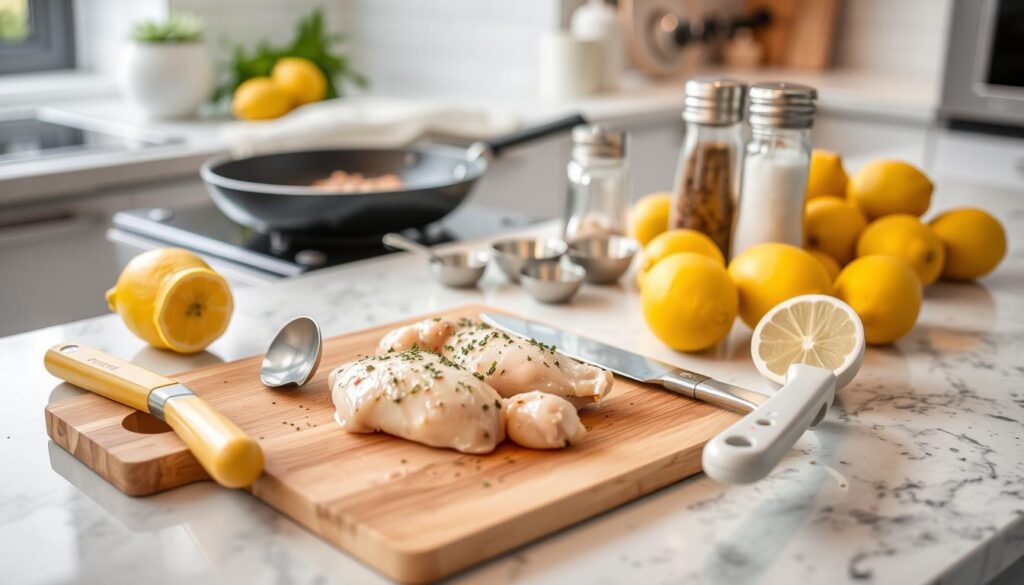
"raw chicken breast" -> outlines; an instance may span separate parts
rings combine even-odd
[[[577,408],[597,403],[610,391],[614,379],[610,372],[594,366],[580,363],[559,353],[555,349],[533,341],[511,336],[484,323],[464,318],[457,322],[441,319],[432,319],[394,330],[383,338],[380,346],[381,352],[400,351],[414,346],[438,350],[446,357],[468,369],[484,376],[484,380],[505,398],[535,390],[563,397]],[[439,341],[447,333],[446,340]]]
[[[561,397],[532,390],[504,400],[504,412],[506,423],[506,433],[512,441],[524,447],[535,449],[558,449],[579,443],[585,436],[586,430],[572,404]]]
[[[415,349],[379,356],[369,356],[331,371],[329,382],[336,411],[335,418],[345,431],[357,433],[384,432],[435,447],[449,447],[465,453],[481,454],[491,452],[504,437],[504,426],[500,398],[494,390],[471,372],[436,354]]]
[[[386,334],[380,341],[378,353],[383,354],[396,351],[403,351],[415,347],[439,353],[442,346],[452,334],[456,331],[457,327],[455,323],[447,319],[433,318],[395,329]]]

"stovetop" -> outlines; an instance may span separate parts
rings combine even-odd
[[[108,236],[113,242],[144,248],[164,246],[179,246],[276,277],[295,276],[312,270],[380,256],[393,251],[383,246],[379,236],[361,237],[356,239],[311,237],[276,234],[264,235],[231,221],[211,204],[179,208],[148,208],[119,212],[114,215]],[[406,230],[402,234],[428,246],[455,241],[482,238],[531,223],[531,219],[525,216],[475,205],[463,205],[441,220],[425,227]]]

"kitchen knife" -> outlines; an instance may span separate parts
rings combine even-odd
[[[729,483],[749,483],[765,477],[784,456],[804,431],[820,423],[832,402],[835,390],[835,377],[829,370],[801,364],[791,365],[788,371],[787,383],[771,397],[716,380],[708,376],[680,368],[594,340],[534,322],[498,314],[485,313],[480,316],[484,322],[515,335],[557,347],[558,351],[570,357],[608,369],[617,374],[647,384],[655,384],[685,397],[703,401],[748,414],[707,443],[702,454],[702,463],[705,473],[716,480]]]
[[[167,423],[177,434],[212,478],[225,487],[238,488],[250,485],[261,474],[263,467],[263,455],[259,444],[184,385],[89,347],[70,343],[62,343],[48,349],[44,359],[45,368],[54,376],[114,401],[150,414]]]

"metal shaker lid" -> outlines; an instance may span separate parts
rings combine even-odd
[[[572,157],[581,160],[590,158],[613,159],[624,159],[626,147],[625,132],[621,130],[612,130],[604,126],[583,124],[575,126],[572,131]]]
[[[751,126],[758,126],[797,129],[810,128],[813,124],[817,94],[816,89],[808,86],[781,82],[756,83],[748,89],[748,120]]]
[[[742,109],[746,85],[733,79],[709,77],[698,77],[690,79],[685,83],[684,90],[685,95],[684,108],[682,116],[685,121],[701,124],[716,125],[729,125],[737,123],[742,119]]]

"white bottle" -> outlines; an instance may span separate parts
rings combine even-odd
[[[590,0],[573,12],[570,24],[570,31],[574,37],[584,40],[592,40],[600,42],[602,49],[602,62],[601,89],[607,91],[618,89],[620,78],[624,69],[625,56],[622,24],[615,9],[603,0]]]
[[[732,239],[731,256],[735,257],[749,247],[766,242],[775,242],[803,246],[803,208],[811,151],[809,132],[813,122],[815,90],[809,87],[782,83],[763,83],[750,86],[748,93],[748,116],[752,137],[746,148],[740,192],[739,211]]]

